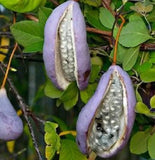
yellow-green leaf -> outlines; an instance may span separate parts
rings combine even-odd
[[[55,87],[53,83],[52,83],[50,79],[48,79],[45,86],[44,91],[45,95],[51,98],[58,98],[62,95],[63,91],[60,90]]]
[[[85,89],[86,90],[80,91],[81,100],[85,103],[87,103],[90,98],[91,98],[95,91],[97,86],[97,83],[92,83],[94,84],[89,84],[87,88]]]
[[[53,146],[46,146],[45,149],[45,158],[46,156],[47,160],[51,160],[53,157],[55,153],[55,149],[54,151]]]
[[[99,7],[101,4],[101,0],[81,0],[81,2],[82,2],[95,7]]]
[[[43,6],[45,4],[46,0],[1,0],[0,3],[1,4],[8,9],[12,10],[13,11],[23,13],[32,11],[40,6]]]
[[[150,134],[149,132],[145,132],[141,131],[142,132],[137,132],[136,134],[132,136],[130,143],[130,149],[131,153],[137,154],[141,154],[146,152],[147,151],[147,147],[149,136],[150,138]]]
[[[64,104],[64,108],[67,110],[71,109],[77,102],[78,100],[78,90],[77,86],[75,82],[74,82],[70,84],[67,88],[62,94],[60,97],[60,101]]]
[[[149,154],[152,159],[155,159],[155,133],[149,137],[148,144],[148,150]]]
[[[154,82],[155,80],[155,67],[150,69],[149,69],[146,71],[141,73],[140,76],[141,80],[144,82]]]
[[[135,109],[136,112],[139,113],[144,114],[149,117],[155,118],[155,113],[150,112],[150,111],[146,105],[142,102],[137,102]]]
[[[87,160],[86,156],[82,154],[79,150],[77,145],[74,141],[70,140],[66,140],[68,139],[60,141],[62,142],[62,144],[60,152],[60,156],[59,160]]]
[[[15,142],[16,141],[9,141],[5,144],[7,144],[7,148],[10,153],[13,153],[14,152]]]
[[[151,96],[150,102],[151,108],[155,108],[155,94],[152,98]]]
[[[45,124],[44,128],[45,132],[44,139],[46,144],[45,155],[48,160],[51,160],[53,157],[55,153],[55,152],[59,152],[60,148],[60,138],[58,134],[56,132],[56,128],[59,126],[55,123],[47,121]]]

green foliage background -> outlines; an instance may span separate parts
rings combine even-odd
[[[88,87],[84,91],[79,91],[75,82],[71,83],[65,91],[61,91],[56,88],[46,76],[42,59],[42,51],[44,39],[44,26],[48,17],[56,6],[50,0],[43,3],[36,1],[33,6],[31,1],[26,0],[21,4],[16,0],[8,1],[10,0],[0,0],[0,3],[6,7],[6,11],[0,13],[0,33],[8,31],[14,36],[10,38],[11,42],[10,49],[16,40],[21,46],[21,53],[17,53],[14,57],[12,67],[17,69],[17,72],[10,72],[9,77],[13,80],[15,85],[30,107],[33,113],[45,121],[37,127],[32,118],[32,122],[38,141],[39,147],[44,158],[50,159],[71,160],[87,160],[86,156],[81,153],[78,148],[75,141],[75,134],[68,134],[64,136],[59,136],[59,133],[66,131],[76,131],[76,120],[81,109],[88,101],[94,93],[102,73],[106,71],[112,63],[113,51],[114,46],[113,42],[118,30],[120,19],[116,22],[115,28],[114,25],[116,18],[105,6],[101,0],[81,0],[79,1],[87,26],[107,33],[112,32],[114,37],[108,37],[104,35],[95,33],[87,32],[87,37],[90,50],[92,65],[92,69]],[[155,123],[154,119],[155,115],[153,111],[155,107],[155,23],[155,0],[146,0],[143,2],[131,2],[112,0],[110,7],[112,11],[116,11],[124,4],[122,12],[126,22],[121,32],[118,47],[117,63],[131,76],[135,90],[137,100],[137,104],[135,110],[137,114],[130,141],[127,147],[113,159],[117,159],[121,160],[124,155],[128,159],[146,159],[151,160],[155,159]],[[15,143],[12,154],[8,151],[10,146],[6,146],[5,142],[0,141],[0,158],[9,159],[9,158],[27,160],[38,159],[33,146],[31,136],[25,123],[24,133]],[[17,23],[12,25],[12,11],[17,12]],[[31,14],[36,17],[38,21],[28,20],[24,14]],[[17,103],[10,94],[13,105],[17,106]],[[33,85],[35,87],[31,87],[33,78],[35,78]],[[61,5],[65,0],[58,0]],[[9,61],[7,56],[4,63]],[[30,96],[33,89],[35,90],[30,98]],[[2,82],[2,74],[0,79]]]

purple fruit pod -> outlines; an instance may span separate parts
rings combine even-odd
[[[0,90],[0,140],[8,141],[17,139],[22,133],[23,131],[23,125],[22,121],[17,114],[15,110],[9,100],[7,96],[6,90],[3,88],[1,89]]]
[[[87,42],[86,31],[86,27],[84,19],[78,3],[74,1],[70,0],[56,7],[52,13],[49,17],[45,25],[44,35],[43,57],[46,70],[48,76],[56,87],[64,91],[72,81],[76,81],[79,88],[81,91],[87,87],[91,68],[89,50]]]
[[[119,152],[127,143],[131,133],[135,118],[135,113],[134,109],[136,104],[136,100],[135,93],[133,87],[132,82],[129,76],[123,69],[116,65],[112,65],[104,75],[101,78],[97,88],[93,96],[84,107],[81,111],[78,118],[76,127],[77,131],[77,143],[82,153],[89,155],[91,152],[95,152],[99,156],[103,158],[107,158],[112,156]]]

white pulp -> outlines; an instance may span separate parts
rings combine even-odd
[[[87,142],[88,148],[93,151],[97,153],[100,153],[107,152],[116,145],[124,132],[125,124],[126,119],[124,118],[126,115],[126,108],[127,102],[123,84],[117,72],[113,72],[112,77],[110,81],[104,96],[103,101],[96,111],[95,117],[92,123],[88,133],[89,134]]]
[[[59,50],[61,59],[62,67],[63,72],[65,77],[68,81],[74,81],[75,79],[74,72],[75,68],[74,63],[74,44],[73,28],[72,11],[73,7],[71,4],[67,9],[64,16],[62,18],[61,22],[60,22],[58,31],[59,33]]]

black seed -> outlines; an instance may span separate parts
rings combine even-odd
[[[105,111],[104,116],[108,116],[109,114],[110,113],[106,112]]]
[[[101,123],[102,121],[102,116],[98,117],[95,118],[96,123]]]
[[[103,134],[107,134],[107,133],[103,128],[102,132]]]
[[[101,123],[97,123],[96,131],[97,129],[97,131],[101,131],[102,132],[103,131],[102,124]]]
[[[104,129],[101,127],[96,127],[97,131],[102,131]]]
[[[114,137],[113,133],[112,135],[111,133],[109,136],[110,139]]]

